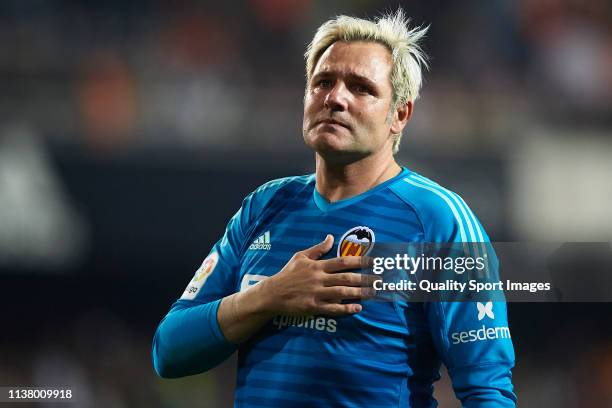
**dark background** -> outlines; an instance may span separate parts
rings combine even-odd
[[[223,407],[231,405],[235,369],[233,360],[206,374],[178,380],[161,380],[153,372],[149,348],[156,326],[189,281],[245,195],[269,179],[313,172],[313,156],[302,144],[300,132],[304,81],[303,52],[319,24],[340,13],[372,17],[399,4],[367,1],[254,0],[242,2],[51,1],[4,1],[0,7],[0,306],[2,321],[0,340],[0,385],[24,386],[66,384],[79,393],[79,406]],[[397,161],[462,194],[495,241],[610,241],[612,237],[612,26],[612,9],[608,1],[559,1],[405,2],[403,7],[416,24],[432,25],[423,46],[431,58],[421,97],[405,133]],[[609,303],[511,303],[508,308],[517,358],[514,380],[520,406],[563,407],[612,406],[612,341]],[[445,377],[436,390],[442,406],[459,406]]]

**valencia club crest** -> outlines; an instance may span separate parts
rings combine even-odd
[[[337,255],[338,257],[345,256],[365,256],[373,248],[375,240],[375,235],[372,229],[365,226],[358,226],[347,231],[341,238],[338,246]]]

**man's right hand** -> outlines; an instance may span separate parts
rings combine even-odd
[[[343,271],[366,268],[369,266],[369,258],[358,256],[341,257],[325,260],[319,260],[323,255],[330,251],[333,246],[334,239],[332,235],[327,235],[325,240],[305,250],[295,253],[282,270],[275,275],[259,283],[262,287],[261,292],[267,298],[264,308],[272,315],[282,314],[289,315],[326,315],[337,316],[353,314],[360,312],[362,308],[359,303],[343,303],[343,301],[365,299],[371,298],[374,294],[372,284],[375,278],[370,275]]]
[[[366,268],[371,264],[368,257],[341,257],[325,260],[319,259],[332,249],[334,240],[332,235],[328,235],[322,242],[302,251],[296,253],[278,273],[241,292],[225,297],[220,304],[217,316],[221,330],[228,341],[238,343],[245,341],[275,315],[320,315],[339,316],[355,314],[362,310],[360,303],[343,303],[347,300],[369,299],[374,295],[373,282],[380,277],[345,271]]]

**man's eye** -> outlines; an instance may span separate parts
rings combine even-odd
[[[316,86],[319,87],[325,88],[331,86],[332,83],[331,80],[327,79],[322,79],[318,81],[317,80]]]
[[[362,94],[369,94],[371,93],[370,88],[364,85],[360,85],[358,84],[353,87],[356,92]]]

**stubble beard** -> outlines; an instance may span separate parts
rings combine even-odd
[[[354,137],[351,137],[351,142],[345,144],[341,142],[336,144],[327,142],[326,140],[317,140],[318,136],[310,137],[307,133],[304,138],[306,145],[314,151],[319,156],[328,163],[336,165],[346,165],[360,160],[372,154],[372,152],[360,150],[358,144],[354,141]],[[317,130],[313,129],[309,131],[314,132]]]

